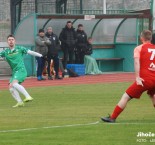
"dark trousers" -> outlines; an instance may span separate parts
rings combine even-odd
[[[68,61],[69,64],[73,64],[74,53],[74,49],[70,48],[64,48],[63,51],[64,55],[64,59],[63,63],[64,69],[66,69],[67,63]],[[68,60],[68,56],[69,58],[69,63]]]
[[[51,63],[51,59],[53,59],[54,67],[55,73],[56,71],[56,76],[58,76],[59,68],[59,58],[58,54],[53,55],[47,57],[49,58],[47,59],[48,63],[47,72],[48,72],[48,76],[51,76],[51,72],[50,67]]]
[[[81,51],[80,52],[76,52],[75,55],[75,63],[78,64],[84,64],[84,60],[85,52]]]
[[[37,65],[37,77],[41,77],[45,66],[45,58],[43,57],[36,57]]]

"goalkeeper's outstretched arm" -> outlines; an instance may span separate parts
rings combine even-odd
[[[38,57],[42,57],[42,54],[29,50],[28,51],[27,53],[34,56]]]

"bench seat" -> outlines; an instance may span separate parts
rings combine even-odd
[[[102,67],[102,63],[105,62],[105,63],[109,61],[110,62],[112,62],[107,64],[112,64],[114,66],[114,70],[112,71],[119,71],[117,70],[124,71],[123,65],[124,67],[123,61],[124,63],[124,58],[119,58],[116,57],[112,58],[96,58],[96,60],[98,64],[100,71]]]
[[[124,58],[96,58],[97,61],[115,61],[124,60]]]

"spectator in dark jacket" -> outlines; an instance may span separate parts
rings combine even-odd
[[[55,78],[56,79],[62,79],[59,75],[59,58],[58,53],[60,46],[59,40],[56,34],[53,33],[52,27],[48,27],[47,29],[46,36],[51,41],[51,45],[48,46],[47,60],[48,62],[47,73],[48,71],[48,79],[51,80],[53,79],[51,75],[51,71],[50,69],[51,63],[51,59],[53,59],[54,67],[55,73],[56,71]]]
[[[75,53],[75,63],[79,64],[83,64],[84,62],[84,57],[87,46],[87,35],[84,30],[83,27],[83,25],[81,24],[78,25],[77,34],[77,39]]]
[[[63,28],[60,34],[59,38],[61,42],[61,47],[63,51],[64,55],[64,69],[66,69],[67,62],[68,60],[68,55],[69,57],[69,63],[72,64],[73,62],[74,52],[76,40],[76,32],[72,25],[72,22],[70,21],[68,21],[65,27],[66,28]]]
[[[37,77],[38,81],[45,80],[42,76],[43,70],[45,66],[45,62],[47,57],[48,47],[48,45],[52,44],[51,43],[47,37],[46,37],[43,29],[40,29],[38,35],[35,40],[36,48],[36,50],[35,51],[41,54],[42,54],[43,57],[36,57],[37,63]]]

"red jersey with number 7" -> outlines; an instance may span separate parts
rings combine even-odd
[[[155,79],[155,45],[154,45],[150,43],[146,43],[136,47],[134,51],[134,58],[138,57],[140,60],[140,77],[148,79]]]

